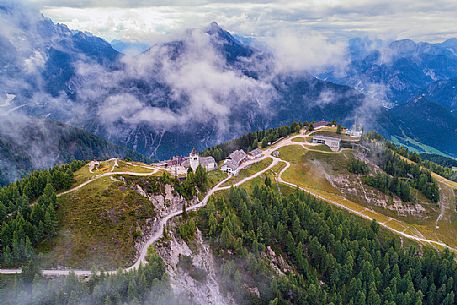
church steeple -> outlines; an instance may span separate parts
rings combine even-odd
[[[194,147],[191,152],[189,157],[190,161],[190,166],[194,172],[195,172],[199,164],[199,156],[197,151]]]

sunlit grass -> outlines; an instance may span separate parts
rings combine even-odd
[[[116,268],[129,265],[136,255],[135,242],[146,223],[146,219],[154,217],[154,208],[148,200],[137,193],[124,186],[122,182],[114,181],[109,176],[99,179],[79,190],[62,196],[59,200],[58,216],[59,220],[59,228],[57,236],[43,243],[38,247],[38,251],[44,252],[44,267],[57,267],[62,266],[74,268],[90,268],[94,265],[107,268]]]
[[[119,160],[118,163],[118,167],[114,167],[113,172],[124,172],[145,173],[151,173],[155,170],[149,165],[143,164],[144,163],[134,162],[127,162],[123,160]]]
[[[253,164],[248,167],[241,170],[240,171],[237,176],[233,176],[227,181],[222,185],[225,186],[233,185],[246,178],[253,175],[262,170],[266,168],[272,163],[272,159],[270,158],[265,158],[256,163]]]
[[[358,212],[372,219],[376,219],[380,223],[384,223],[391,228],[401,232],[406,231],[415,236],[438,241],[442,241],[453,247],[457,247],[457,216],[455,210],[456,201],[454,196],[454,202],[448,199],[453,208],[448,210],[447,218],[440,222],[440,226],[437,230],[435,227],[435,220],[438,215],[437,208],[426,202],[421,194],[417,194],[420,202],[427,208],[427,213],[428,217],[406,216],[400,216],[393,211],[376,206],[367,208],[367,203],[362,204],[357,198],[349,200],[342,195],[340,191],[331,185],[325,177],[325,173],[330,175],[341,174],[348,174],[346,167],[349,151],[345,151],[339,154],[331,154],[321,153],[314,151],[308,151],[297,145],[290,145],[280,149],[280,157],[290,162],[291,166],[283,175],[284,180],[299,186],[312,193],[322,197],[325,201],[335,202],[354,211]],[[452,197],[451,189],[446,190],[446,186],[449,185],[441,181],[445,178],[438,179],[442,183],[440,186],[442,195],[447,192],[449,197]]]
[[[293,142],[304,142],[307,140],[303,137],[296,137],[291,140]]]
[[[228,175],[227,173],[220,170],[215,170],[208,172],[209,187],[211,188],[218,184],[221,181],[225,179]]]

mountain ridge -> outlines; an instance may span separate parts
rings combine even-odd
[[[247,132],[288,124],[295,120],[337,120],[347,125],[362,121],[367,129],[380,127],[377,115],[384,112],[382,105],[390,103],[395,107],[395,89],[408,100],[401,103],[407,103],[422,92],[422,85],[431,83],[431,75],[424,72],[422,68],[440,65],[443,56],[454,58],[450,49],[453,45],[452,39],[438,46],[405,40],[391,43],[389,52],[397,51],[394,65],[378,64],[385,54],[375,48],[371,50],[371,42],[352,43],[351,52],[353,58],[347,77],[343,79],[326,74],[315,77],[306,72],[291,73],[275,71],[275,58],[267,51],[256,49],[214,23],[202,29],[189,30],[178,39],[154,45],[142,54],[131,57],[122,56],[105,41],[92,35],[70,30],[63,25],[54,25],[51,20],[37,17],[28,25],[40,25],[43,29],[40,44],[50,46],[43,65],[37,67],[37,81],[27,76],[22,80],[24,67],[16,67],[17,72],[10,76],[27,85],[22,88],[11,87],[11,80],[3,80],[5,93],[17,95],[11,105],[30,115],[50,118],[84,129],[116,144],[135,150],[152,158],[163,159],[176,154],[185,154],[193,147],[203,149]],[[380,100],[372,96],[373,92],[382,96],[383,87],[393,87],[393,99]],[[366,77],[371,81],[380,82],[379,86],[369,90],[354,84]],[[402,131],[391,126],[378,129],[386,136],[403,136]],[[429,125],[436,129],[440,120],[450,120],[449,116],[443,111]],[[435,75],[445,77],[457,71],[452,64]],[[27,54],[24,60],[39,61],[42,48],[37,53]],[[430,137],[416,138],[429,146],[432,142]],[[455,147],[451,146],[444,149],[455,155]],[[7,55],[2,55],[0,61],[9,62]],[[415,62],[417,57],[424,63],[422,67]],[[8,54],[20,59],[23,54]],[[386,116],[395,115],[394,111],[387,111]],[[394,121],[398,118],[387,118]]]

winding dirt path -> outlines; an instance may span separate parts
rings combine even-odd
[[[291,166],[289,162],[278,157],[274,157],[271,153],[282,147],[290,145],[298,145],[310,150],[305,143],[297,142],[293,142],[292,139],[299,136],[293,136],[284,139],[263,151],[264,155],[262,158],[251,160],[241,165],[240,170],[247,167],[266,158],[272,158],[273,162],[266,168],[229,186],[221,186],[232,176],[229,176],[212,188],[200,202],[187,208],[189,212],[206,206],[210,197],[216,192],[229,189],[234,186],[239,186],[263,174],[281,162],[287,164],[278,174],[276,178],[278,182],[304,191],[324,201],[346,210],[365,219],[372,220],[373,218],[361,212],[352,209],[339,202],[324,197],[310,190],[286,181],[282,177],[283,173]],[[177,210],[163,217],[155,226],[153,232],[142,246],[138,258],[132,266],[122,269],[125,271],[136,269],[142,264],[146,263],[146,257],[149,246],[155,243],[163,236],[165,227],[169,220],[182,214],[182,210]],[[432,240],[405,233],[389,226],[387,221],[383,223],[379,223],[379,225],[401,236],[420,242],[428,243],[433,246],[438,246],[450,249],[457,252],[456,248],[451,247],[440,241]],[[119,175],[150,176],[156,173],[160,169],[156,168],[150,173],[120,172],[111,172],[99,175],[67,191],[57,194],[60,196],[80,189],[92,182],[100,178],[108,176]],[[78,276],[91,276],[91,270],[42,270],[44,276],[63,276],[68,275],[73,272]],[[23,271],[20,269],[0,269],[0,274],[17,274]],[[113,274],[118,271],[108,271],[107,274]],[[315,150],[320,153],[336,153],[334,152],[326,152]]]
[[[57,193],[57,197],[76,191],[97,180],[104,177],[120,175],[141,176],[151,176],[157,173],[160,170],[156,167],[152,172],[148,173],[140,173],[127,171],[117,172],[110,172],[98,175],[73,188],[63,192]]]
[[[310,190],[286,181],[282,179],[282,175],[290,166],[289,162],[281,159],[281,161],[286,163],[286,165],[280,172],[277,178],[277,180],[281,183],[297,188],[310,194],[317,198],[335,205],[361,217],[369,220],[373,220],[373,218],[361,212],[354,210],[349,207],[342,204],[338,202],[322,196]],[[455,252],[457,252],[457,248],[451,247],[444,243],[440,241],[433,240],[420,237],[413,235],[408,234],[403,231],[400,231],[389,226],[387,221],[383,223],[379,223],[379,225],[399,235],[416,241],[423,242],[433,245],[435,245],[453,250]]]
[[[125,271],[136,269],[142,264],[146,264],[147,251],[150,245],[154,244],[156,242],[163,236],[165,227],[169,220],[182,214],[182,209],[170,213],[161,219],[158,223],[154,225],[153,233],[149,237],[147,241],[142,246],[138,258],[132,266],[122,269]],[[229,189],[233,186],[238,186],[261,175],[276,165],[280,159],[274,158],[272,163],[266,168],[252,175],[241,180],[233,185],[221,187],[225,182],[231,178],[231,175],[221,181],[209,191],[203,199],[198,203],[187,208],[187,211],[193,211],[206,206],[210,197],[216,192]],[[95,178],[87,181],[78,186],[59,194],[59,196],[76,191],[82,188],[92,182],[103,177],[117,175],[149,176],[155,174],[159,169],[156,168],[154,172],[150,173],[120,172],[111,172],[99,175]],[[74,273],[78,276],[89,276],[92,274],[91,270],[82,270],[72,269],[60,270],[51,269],[42,271],[43,276],[65,276]],[[0,274],[17,274],[22,273],[22,269],[0,269]],[[241,165],[240,169],[245,168],[264,159],[270,157],[265,155],[261,158],[249,161]],[[117,270],[107,271],[106,274],[113,274],[117,272]]]

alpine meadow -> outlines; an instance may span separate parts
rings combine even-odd
[[[300,0],[231,1],[221,0],[97,0],[0,0],[0,237],[0,304],[10,305],[294,305],[457,305],[457,4],[450,0],[347,0],[322,1]]]

